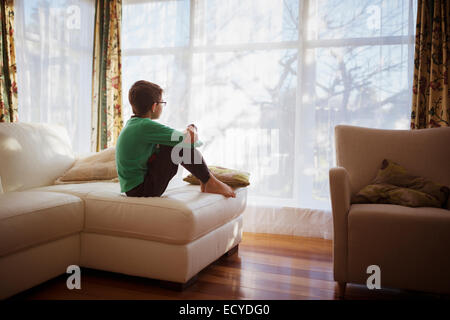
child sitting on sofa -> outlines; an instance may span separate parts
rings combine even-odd
[[[233,189],[220,181],[210,172],[201,154],[195,147],[200,144],[196,133],[196,125],[189,125],[186,131],[182,133],[152,120],[158,119],[161,115],[164,102],[162,98],[163,89],[156,84],[141,80],[133,84],[129,91],[128,97],[134,114],[120,133],[116,147],[116,163],[121,191],[132,197],[148,197],[161,196],[167,188],[169,181],[176,175],[179,163],[201,181],[201,192],[221,194],[227,197],[236,197]]]

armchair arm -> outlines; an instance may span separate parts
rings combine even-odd
[[[347,281],[347,260],[348,218],[351,202],[351,190],[349,174],[345,168],[342,167],[330,168],[329,175],[330,191],[333,219],[333,255],[334,277],[336,281],[345,282]]]

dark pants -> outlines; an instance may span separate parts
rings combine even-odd
[[[159,153],[153,155],[147,164],[148,170],[143,183],[132,189],[126,192],[126,195],[132,197],[152,197],[161,196],[167,188],[169,182],[176,174],[178,170],[178,163],[174,163],[172,160],[171,155],[173,147],[163,145],[159,145]],[[202,183],[206,183],[210,177],[210,172],[200,152],[194,148],[182,148],[178,154],[181,159],[180,164],[186,169],[199,179]],[[190,152],[190,161],[183,160],[183,152]],[[201,159],[201,163],[195,164],[194,159]]]

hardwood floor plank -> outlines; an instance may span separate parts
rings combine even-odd
[[[296,300],[307,299],[311,297],[295,294],[294,292],[280,292],[276,290],[268,289],[261,290],[260,288],[249,287],[241,284],[231,285],[217,281],[212,281],[213,278],[207,275],[206,277],[207,281],[199,280],[197,285],[199,290],[205,290],[215,292],[218,294],[220,293],[228,297],[227,299],[240,299],[273,300],[280,300],[284,299],[291,300]]]
[[[277,274],[275,275],[263,272],[240,269],[242,270],[237,269],[229,268],[216,265],[209,266],[214,270],[220,270],[237,275],[237,276],[244,277],[251,279],[259,279],[257,278],[265,279],[282,282],[313,287],[321,289],[325,289],[334,290],[334,281],[330,281],[313,279],[308,278]]]
[[[332,273],[332,262],[325,262],[316,260],[299,258],[291,257],[275,257],[269,254],[255,252],[249,251],[242,251],[239,256],[246,259],[249,261],[257,263],[261,263],[274,266],[289,266],[296,267],[302,269],[309,269],[317,271],[330,272]]]
[[[258,263],[250,261],[245,258],[240,260],[222,260],[217,262],[216,265],[226,267],[230,267],[236,269],[243,269],[251,271],[255,271],[273,274],[279,274],[292,276],[297,277],[304,277],[313,279],[333,281],[333,276],[332,272],[321,271],[317,271],[309,269],[297,268],[291,266],[275,265],[266,264],[262,263]]]
[[[246,287],[260,291],[266,291],[277,292],[281,294],[290,294],[296,297],[288,299],[296,299],[300,297],[303,299],[308,299],[312,298],[317,299],[332,298],[334,295],[334,290],[324,290],[313,287],[294,284],[290,282],[286,282],[257,277],[251,278],[239,276],[240,277],[229,277],[228,273],[215,270],[211,270],[202,277],[202,280],[215,283],[220,283],[232,286]]]
[[[252,246],[242,245],[242,249],[248,251],[260,253],[269,254],[275,257],[291,257],[295,258],[308,259],[324,262],[332,262],[332,257],[321,254],[311,253],[306,252],[293,249],[281,249],[274,250],[267,246]]]

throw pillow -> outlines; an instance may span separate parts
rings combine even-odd
[[[249,178],[250,174],[246,172],[222,167],[218,166],[208,166],[210,171],[217,179],[226,184],[232,187],[244,187],[249,185]],[[191,184],[198,185],[201,183],[196,177],[190,174],[182,180],[186,181]]]
[[[400,165],[390,160],[384,159],[377,175],[371,184],[365,187],[352,197],[352,203],[384,203],[402,205],[412,207],[432,207],[445,208],[450,192],[449,188],[422,177],[415,176],[410,174]]]
[[[55,184],[71,183],[93,181],[117,180],[118,175],[117,172],[115,160],[115,148],[112,147],[83,158],[77,159],[72,167],[61,177],[56,180]]]
[[[352,203],[366,203],[389,204],[393,204],[412,207],[436,207],[440,208],[441,206],[440,202],[434,197],[428,194],[412,189],[399,187],[394,185],[386,184],[372,184],[365,187],[356,194],[352,199]]]

